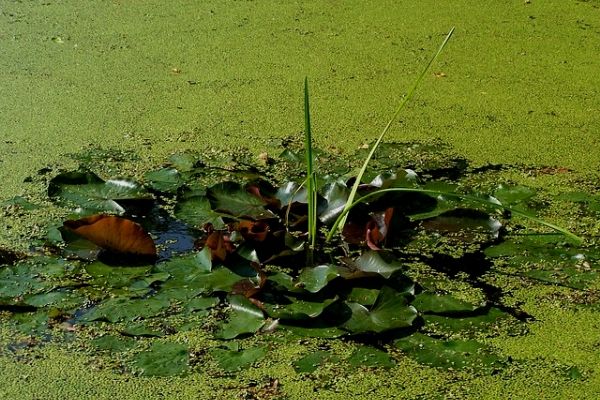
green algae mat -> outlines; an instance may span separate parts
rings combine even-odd
[[[225,2],[128,5],[111,2],[85,7],[69,2],[2,5],[1,39],[7,51],[0,83],[9,95],[0,103],[5,134],[0,149],[3,184],[0,271],[2,398],[11,398],[375,398],[594,398],[599,391],[596,348],[598,343],[597,215],[600,202],[597,192],[598,151],[594,151],[598,107],[596,61],[588,56],[596,47],[598,3],[591,1],[551,5],[528,2],[440,5],[403,3],[290,4],[270,2]],[[319,176],[319,221],[325,228],[347,198],[346,181],[360,165],[398,96],[390,87],[406,88],[452,24],[458,26],[453,42],[402,117],[401,125],[378,150],[360,189],[365,193],[380,188],[426,188],[445,197],[411,193],[379,198],[352,214],[343,237],[307,262],[302,243],[306,220],[306,195],[299,186],[304,178],[300,84],[304,75],[312,76],[316,171]],[[584,238],[580,244],[519,214],[535,216]],[[506,204],[505,212],[470,201],[465,195]]]

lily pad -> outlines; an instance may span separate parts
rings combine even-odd
[[[293,363],[294,368],[297,373],[311,373],[315,371],[320,366],[326,363],[336,363],[340,361],[339,357],[338,357],[327,351],[318,350],[310,353],[303,357]]]
[[[241,349],[237,343],[235,343],[229,346],[224,346],[220,348],[214,348],[209,351],[211,356],[216,360],[219,365],[224,371],[231,372],[236,371],[249,366],[265,356],[267,353],[267,347],[263,346],[253,347],[245,349]]]
[[[226,227],[223,218],[224,214],[213,210],[212,206],[208,198],[204,196],[194,196],[182,200],[178,202],[175,208],[175,216],[187,224],[194,227],[200,228],[207,224],[211,224],[214,229],[222,229]]]
[[[412,335],[395,341],[394,345],[408,355],[420,363],[436,367],[448,369],[470,369],[475,371],[499,368],[501,364],[502,358],[493,353],[492,349],[474,340],[449,340],[435,339],[420,333],[416,333]]]
[[[420,313],[442,314],[446,315],[451,314],[469,313],[480,307],[482,305],[474,305],[459,299],[449,294],[441,294],[425,291],[415,296],[415,298],[412,302],[412,305],[418,309]]]
[[[361,346],[354,351],[346,361],[353,367],[385,368],[390,368],[396,365],[393,359],[387,352],[368,346]]]
[[[376,302],[370,310],[362,304],[349,302],[346,303],[351,312],[351,317],[344,323],[343,328],[354,334],[370,332],[380,333],[391,329],[406,328],[411,326],[418,315],[417,311],[413,306],[409,305],[409,298],[410,294],[406,292],[399,292],[385,285],[381,290]]]
[[[118,214],[124,213],[127,206],[134,202],[148,203],[153,201],[152,196],[141,186],[133,181],[122,179],[103,180],[91,172],[80,172],[76,171],[61,174],[52,179],[49,184],[48,193],[50,197],[58,199],[64,203],[76,205],[78,214],[87,215],[102,212],[110,212]]]
[[[249,193],[238,184],[233,182],[224,182],[211,187],[207,191],[207,195],[211,200],[214,210],[226,213],[235,217],[248,217],[253,219],[270,218],[274,217],[274,214],[265,208],[266,202],[260,198]]]
[[[322,265],[304,268],[298,276],[298,283],[306,290],[312,293],[318,292],[328,284],[332,280],[340,276],[337,266],[326,264],[328,265]]]
[[[228,296],[230,309],[227,322],[221,324],[219,331],[216,336],[225,339],[232,339],[240,335],[256,332],[264,325],[265,321],[263,313],[259,308],[243,296],[237,295]]]
[[[182,177],[178,170],[174,168],[163,168],[161,169],[147,172],[144,176],[144,178],[150,188],[159,192],[172,193],[176,193],[179,188],[184,184]]]
[[[184,375],[188,370],[189,355],[187,347],[181,344],[168,342],[162,343],[159,342],[152,345],[149,350],[138,353],[133,359],[133,364],[142,376],[169,376]]]

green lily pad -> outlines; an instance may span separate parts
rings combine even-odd
[[[445,314],[467,313],[471,312],[480,307],[456,298],[449,294],[441,294],[425,291],[415,296],[415,298],[411,303],[420,313]]]
[[[531,199],[537,193],[534,189],[519,185],[517,186],[507,186],[500,184],[493,193],[493,197],[505,206],[513,206],[524,203]]]
[[[243,296],[237,295],[228,296],[228,301],[230,306],[228,318],[227,322],[221,324],[217,336],[223,339],[232,339],[240,335],[256,332],[264,325],[265,321],[263,313],[259,308]]]
[[[182,221],[191,226],[200,228],[207,224],[211,224],[216,229],[224,229],[225,225],[223,218],[224,214],[213,210],[212,206],[208,198],[204,196],[194,196],[178,201],[178,202],[175,208],[175,216]]]
[[[448,369],[461,369],[482,370],[498,368],[501,363],[501,358],[493,353],[490,348],[474,340],[447,340],[435,339],[419,333],[416,333],[407,337],[394,341],[394,345],[408,355],[420,363],[436,367]]]
[[[188,370],[189,354],[186,346],[176,343],[165,342],[167,343],[154,343],[149,350],[138,353],[133,359],[133,364],[142,376],[173,376],[184,375]]]
[[[396,365],[393,359],[387,352],[368,346],[361,346],[354,351],[346,361],[353,367],[385,368],[390,368]]]
[[[365,288],[355,287],[351,291],[347,297],[347,301],[358,303],[365,306],[372,306],[376,301],[379,294],[379,289],[369,289]]]
[[[331,281],[339,276],[338,267],[333,265],[321,265],[317,266],[304,268],[298,276],[298,283],[306,290],[312,293],[316,293],[326,286]]]
[[[354,334],[359,333],[371,332],[380,333],[388,330],[402,328],[410,327],[418,315],[417,311],[413,306],[409,305],[409,298],[410,294],[406,292],[399,292],[385,285],[381,290],[372,310],[358,303],[346,302],[351,312],[351,317],[343,324],[343,328]]]
[[[323,188],[323,196],[326,201],[326,208],[320,212],[319,219],[326,225],[331,225],[344,209],[350,195],[351,191],[343,181],[339,180],[328,184]]]
[[[123,328],[119,330],[122,334],[127,336],[142,337],[161,337],[166,335],[162,331],[152,327],[145,323],[141,322],[135,322],[126,324]]]
[[[280,323],[279,327],[290,332],[294,335],[300,337],[327,338],[337,338],[348,334],[346,331],[336,326],[327,325],[324,321],[310,321],[301,325],[293,325],[284,323]]]
[[[483,314],[471,316],[447,316],[427,314],[423,316],[425,323],[425,329],[430,332],[449,334],[462,332],[469,333],[483,331],[487,331],[501,320],[509,318],[509,314],[497,308],[492,307]]]
[[[112,335],[104,335],[97,338],[92,339],[91,342],[92,346],[99,350],[103,350],[113,352],[121,352],[129,350],[135,346],[135,341],[133,338],[116,336]]]
[[[337,298],[327,299],[320,301],[313,301],[301,300],[290,297],[285,297],[291,303],[287,304],[275,304],[263,303],[265,310],[270,317],[288,320],[299,320],[315,318],[322,314],[326,308],[337,300]]]
[[[359,271],[376,273],[387,279],[389,279],[394,272],[404,269],[404,267],[402,263],[396,260],[386,261],[382,256],[380,252],[370,250],[362,253],[357,259],[353,260],[352,265],[356,267]]]
[[[104,181],[96,175],[90,172],[68,172],[59,175],[52,179],[49,184],[48,193],[50,197],[59,199],[62,202],[77,205],[79,214],[89,214],[103,212],[110,212],[120,214],[125,212],[125,202],[137,201],[152,202],[152,196],[141,186],[135,182],[123,179],[116,179]]]
[[[146,181],[148,186],[154,190],[167,193],[176,193],[179,188],[184,184],[184,182],[178,170],[174,168],[160,168],[162,169],[147,172],[144,176],[144,180]]]
[[[310,353],[303,357],[293,362],[294,369],[298,373],[311,373],[315,371],[320,366],[327,363],[336,363],[340,361],[339,357],[338,357],[327,351],[318,350]]]
[[[236,217],[248,217],[254,219],[272,218],[275,215],[265,208],[266,202],[258,197],[249,193],[238,184],[233,182],[224,182],[213,186],[207,190],[207,195],[211,200],[214,210],[220,211]]]
[[[131,285],[136,280],[147,275],[152,268],[152,266],[135,266],[131,267],[113,266],[108,265],[100,261],[95,261],[85,267],[86,272],[93,278],[88,282],[92,285],[109,288],[119,288]]]
[[[234,342],[234,344],[220,348],[214,348],[209,351],[210,355],[216,360],[219,365],[224,371],[231,372],[236,371],[249,366],[265,356],[267,353],[267,347],[265,346],[253,347],[245,349],[240,349],[238,344]]]
[[[131,321],[137,318],[148,318],[158,315],[171,306],[170,302],[166,299],[153,297],[141,299],[132,299],[121,297],[117,297],[106,300],[94,307],[80,318],[81,321],[88,322],[99,320],[103,320],[111,322],[115,322],[127,320]]]

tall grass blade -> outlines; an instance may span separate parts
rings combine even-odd
[[[304,86],[304,105],[305,127],[305,146],[306,181],[308,212],[308,232],[309,256],[315,246],[317,230],[317,203],[316,176],[314,170],[314,159],[312,143],[311,123],[310,119],[309,100],[308,79],[305,77]]]
[[[413,96],[417,88],[425,75],[431,66],[442,52],[452,35],[455,29],[453,26],[446,36],[444,40],[436,52],[414,82],[407,94],[401,101],[395,112],[372,147],[361,168],[357,176],[342,215],[342,219],[338,218],[330,230],[327,236],[327,241],[330,241],[335,233],[344,226],[347,218],[348,212],[352,206],[353,201],[356,196],[358,188],[369,163],[382,140],[402,109]]]

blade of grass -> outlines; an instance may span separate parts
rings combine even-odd
[[[317,225],[317,203],[316,176],[314,170],[314,158],[312,144],[311,122],[310,120],[309,99],[308,80],[305,76],[304,87],[304,105],[305,127],[305,146],[306,179],[308,214],[308,232],[309,254],[314,249],[316,241]]]
[[[338,218],[338,220],[346,216],[349,211],[356,205],[365,201],[372,197],[388,192],[406,192],[421,193],[431,195],[454,197],[458,197],[467,200],[478,202],[497,209],[507,210],[513,214],[530,220],[559,232],[569,239],[575,244],[581,244],[584,239],[574,234],[567,229],[534,216],[504,205],[496,201],[486,199],[471,195],[427,189],[411,188],[390,188],[376,191],[370,193],[353,201],[348,208],[343,211]]]
[[[455,28],[453,27],[448,33],[441,45],[417,78],[405,97],[401,101],[395,112],[372,147],[361,168],[356,178],[344,210],[342,219],[338,218],[330,230],[325,241],[330,241],[334,234],[343,227],[346,221],[348,212],[355,197],[356,197],[357,191],[368,165],[380,143],[395,120],[408,101],[412,98],[417,88],[425,75],[431,66],[439,56],[451,37]]]

